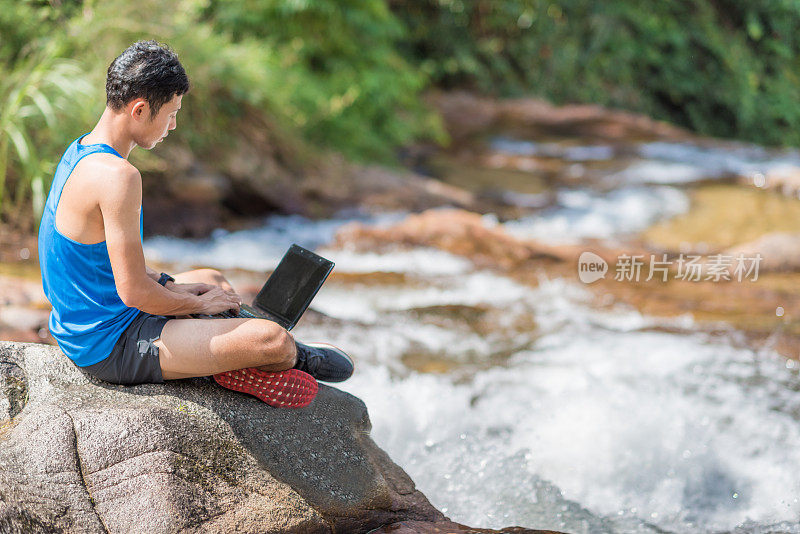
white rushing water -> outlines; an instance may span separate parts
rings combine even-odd
[[[800,151],[793,149],[770,149],[745,143],[727,143],[723,146],[703,146],[687,142],[650,142],[634,144],[624,144],[616,147],[604,144],[578,145],[568,142],[538,142],[500,137],[493,140],[489,146],[497,152],[514,155],[558,158],[568,161],[583,162],[604,161],[634,157],[617,175],[629,184],[660,183],[684,183],[705,179],[716,178],[730,174],[747,175],[755,172],[766,173],[773,169],[788,165],[796,167],[800,166]]]
[[[519,291],[516,306],[502,295],[496,302],[488,287],[482,299],[512,313],[532,308],[540,324],[531,347],[514,354],[505,364],[477,371],[457,381],[450,376],[391,371],[400,357],[410,343],[426,343],[433,354],[451,341],[447,333],[425,328],[411,319],[390,329],[393,320],[355,334],[332,329],[326,334],[337,343],[350,345],[361,364],[358,375],[341,387],[365,400],[371,411],[374,438],[412,477],[424,493],[448,515],[465,524],[493,527],[520,525],[577,532],[650,530],[648,524],[676,532],[702,532],[733,528],[749,520],[762,525],[800,518],[800,474],[795,470],[800,454],[792,445],[800,436],[800,394],[796,388],[797,372],[771,351],[759,354],[701,334],[670,334],[641,330],[653,322],[635,312],[599,313],[588,308],[582,290],[573,283],[552,279],[536,290]],[[446,348],[456,353],[483,348],[468,337]]]
[[[664,186],[651,187],[635,186],[622,188],[605,193],[584,189],[574,189],[558,191],[556,197],[556,206],[544,210],[540,213],[505,223],[504,227],[510,234],[523,239],[532,239],[553,244],[568,243],[578,243],[585,238],[597,238],[606,240],[644,230],[658,221],[686,212],[689,208],[690,202],[686,193],[674,187]]]
[[[293,331],[301,340],[328,340],[350,351],[358,363],[355,377],[336,386],[365,400],[373,422],[373,439],[412,477],[421,491],[450,518],[469,525],[497,528],[512,525],[577,532],[714,532],[741,527],[741,532],[768,532],[767,526],[783,522],[775,530],[799,533],[800,459],[800,390],[797,369],[768,349],[759,353],[736,347],[735,334],[721,339],[691,330],[691,318],[681,317],[671,323],[690,333],[667,333],[649,328],[667,324],[627,309],[601,311],[591,308],[588,291],[576,280],[542,279],[538,288],[525,287],[501,275],[476,270],[465,260],[440,251],[419,248],[380,255],[320,248],[346,220],[312,222],[299,218],[271,218],[263,229],[219,234],[206,242],[159,238],[145,242],[148,259],[215,266],[247,266],[256,270],[271,269],[291,241],[316,249],[337,262],[338,273],[405,272],[405,282],[365,283],[328,281],[311,306],[333,318],[319,326],[300,325]],[[606,205],[594,198],[589,202],[598,212],[624,211],[625,194]],[[447,362],[447,373],[420,373],[418,359]],[[564,222],[565,234],[581,235],[581,216]],[[407,355],[417,355],[417,364],[406,364]]]
[[[143,245],[146,255],[151,261],[168,262],[188,268],[193,265],[202,265],[219,268],[239,268],[257,271],[273,270],[289,245],[294,243],[303,244],[306,248],[314,249],[330,242],[337,231],[346,224],[356,222],[379,226],[390,224],[404,217],[406,213],[387,213],[374,216],[352,217],[313,221],[298,215],[268,217],[260,227],[232,232],[221,229],[216,230],[209,239],[188,240],[165,236],[159,236],[148,239]]]

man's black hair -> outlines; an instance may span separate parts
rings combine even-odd
[[[190,87],[188,78],[175,53],[166,45],[162,45],[153,40],[135,42],[121,53],[111,64],[108,69],[106,85],[107,105],[116,111],[121,110],[127,103],[136,98],[144,98],[150,106],[150,119],[154,118],[162,106],[176,96],[187,93]]]

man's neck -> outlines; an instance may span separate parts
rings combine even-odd
[[[108,145],[115,149],[123,158],[127,159],[131,151],[136,145],[132,138],[125,130],[125,118],[122,114],[117,114],[108,108],[106,108],[98,122],[92,131],[85,137],[81,140],[81,144],[88,145],[90,144],[103,143]]]

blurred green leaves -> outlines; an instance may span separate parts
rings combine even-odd
[[[585,0],[391,0],[392,9],[410,30],[405,53],[420,62],[438,86],[467,88],[499,96],[539,95],[558,103],[587,102],[636,111],[688,127],[702,134],[743,139],[770,145],[800,145],[800,84],[800,42],[797,31],[800,20],[800,4],[794,0],[763,0],[755,2],[732,0],[690,0],[644,3],[638,0],[595,2]]]
[[[31,219],[22,213],[30,207],[33,219],[38,220],[41,216],[47,189],[56,165],[59,146],[64,135],[68,135],[65,123],[85,114],[85,102],[98,96],[87,81],[78,62],[63,57],[62,41],[54,38],[46,39],[33,39],[15,50],[4,40],[0,48],[0,58],[3,74],[0,80],[0,214],[13,219]],[[4,22],[11,20],[7,11]]]
[[[392,160],[394,147],[422,138],[442,140],[443,132],[436,118],[420,102],[419,93],[427,84],[427,77],[407,61],[398,51],[398,43],[406,38],[406,30],[382,0],[315,0],[311,1],[269,0],[260,1],[210,0],[203,17],[213,24],[216,30],[230,34],[236,44],[251,38],[269,49],[278,60],[278,75],[269,79],[269,96],[308,140],[315,144],[333,148],[354,159]]]
[[[295,161],[315,152],[334,149],[353,159],[392,162],[398,146],[420,139],[443,140],[443,129],[436,115],[422,105],[419,95],[428,80],[396,50],[396,40],[404,38],[404,28],[382,1],[280,0],[232,2],[204,0],[137,0],[63,0],[51,3],[44,0],[0,0],[0,66],[3,82],[3,128],[0,135],[0,219],[20,221],[20,209],[28,209],[32,220],[38,220],[42,193],[46,193],[58,159],[70,141],[90,129],[104,109],[104,85],[107,66],[126,47],[138,39],[156,39],[167,44],[178,53],[193,88],[185,98],[174,139],[213,162],[244,135],[243,123],[268,125],[270,142],[286,146]],[[155,151],[135,151],[130,159],[143,170],[164,168]]]
[[[739,138],[767,144],[800,146],[800,77],[800,5],[796,0],[640,2],[633,0],[341,0],[0,0],[0,220],[36,220],[58,159],[70,141],[90,129],[103,110],[105,71],[115,56],[137,39],[158,39],[176,50],[192,82],[173,138],[212,163],[252,132],[264,133],[265,142],[285,146],[284,162],[301,169],[307,156],[333,149],[352,159],[392,162],[397,147],[420,140],[444,141],[445,134],[438,117],[424,106],[420,95],[427,87],[464,88],[499,96],[539,95],[558,103],[589,102],[646,113],[710,135]],[[130,159],[143,170],[165,168],[156,151],[135,151]]]

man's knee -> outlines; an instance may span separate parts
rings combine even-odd
[[[233,288],[229,281],[225,278],[223,274],[217,270],[209,268],[204,268],[193,271],[193,279],[196,281],[221,287],[226,290],[233,290]]]
[[[263,353],[266,361],[262,364],[283,364],[289,367],[295,365],[296,355],[296,347],[293,336],[285,329],[279,325],[271,321],[263,320],[259,320],[260,334],[260,341],[263,347]]]
[[[214,285],[220,285],[220,281],[221,282],[225,280],[222,274],[218,271],[214,269],[208,268],[196,270],[197,277],[203,281],[203,283],[206,283]]]
[[[202,283],[220,286],[225,279],[223,275],[217,270],[209,268],[202,268],[176,274],[175,277],[177,283]]]

